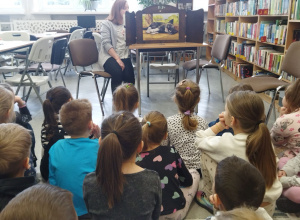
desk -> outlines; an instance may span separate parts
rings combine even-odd
[[[31,46],[33,45],[34,41],[0,41],[0,54],[9,52],[13,51],[17,49],[20,49]]]
[[[198,84],[200,79],[199,70],[200,50],[201,47],[205,47],[208,45],[205,43],[194,43],[180,42],[178,43],[158,43],[138,44],[134,44],[129,46],[129,49],[135,49],[136,51],[136,59],[137,79],[137,88],[139,95],[139,104],[138,113],[140,117],[141,115],[141,105],[140,84],[141,76],[140,67],[140,52],[144,52],[165,51],[169,51],[190,50],[197,50],[197,61],[196,72],[197,74],[196,81]]]
[[[72,34],[70,33],[62,33],[48,32],[44,32],[46,33],[34,34],[34,36],[38,39],[45,37],[53,37],[54,39],[65,38],[63,37],[68,37]]]

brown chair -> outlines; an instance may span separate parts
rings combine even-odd
[[[241,83],[245,83],[250,84],[255,92],[260,93],[264,92],[269,91],[273,92],[273,95],[267,115],[266,120],[266,124],[268,123],[274,103],[279,91],[284,89],[289,83],[282,80],[283,73],[285,72],[292,76],[296,78],[300,78],[300,64],[299,60],[300,54],[300,43],[299,41],[291,44],[289,47],[281,65],[281,76],[278,78],[267,76],[255,76],[241,80]]]
[[[201,78],[202,70],[205,69],[218,69],[219,71],[221,88],[223,101],[224,103],[224,97],[223,86],[222,82],[221,69],[223,68],[225,60],[226,60],[229,52],[229,50],[231,43],[231,36],[229,35],[217,35],[213,45],[212,48],[211,55],[212,59],[210,61],[202,60],[199,61],[200,75],[199,79]],[[190,60],[192,61],[188,61],[183,64],[183,68],[185,71],[185,77],[187,76],[187,72],[193,70],[195,70],[197,64],[196,60]],[[213,58],[217,59],[217,64],[212,63]],[[210,94],[210,89],[208,77],[208,73],[207,75],[207,79],[209,91]]]
[[[70,41],[68,46],[71,60],[72,63],[75,68],[75,70],[78,75],[78,81],[76,94],[76,98],[78,98],[80,80],[83,77],[91,76],[94,80],[95,85],[100,105],[102,113],[103,117],[105,115],[104,114],[102,102],[97,81],[97,78],[101,77],[106,78],[111,78],[111,75],[103,71],[96,71],[92,69],[90,70],[86,70],[86,67],[90,66],[97,65],[98,59],[98,51],[97,46],[94,40],[90,39],[77,39]],[[82,67],[83,71],[79,72],[77,71],[77,67]]]

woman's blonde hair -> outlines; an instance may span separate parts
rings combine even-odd
[[[31,136],[29,131],[23,127],[17,124],[11,123],[6,124],[0,124],[0,178],[12,178],[18,173],[22,166],[23,160],[29,157],[31,144]]]
[[[0,214],[0,219],[3,220],[43,220],[77,220],[76,212],[73,204],[72,197],[72,193],[66,190],[62,189],[58,187],[47,184],[38,184],[23,191],[10,201]]]
[[[12,111],[14,99],[14,95],[13,92],[2,86],[0,86],[0,123],[4,123],[8,122],[9,118],[7,116],[7,112],[11,110]]]
[[[182,120],[183,125],[186,130],[191,131],[196,130],[198,125],[198,121],[197,120],[190,117],[193,112],[195,107],[198,103],[200,99],[200,89],[198,85],[194,82],[188,79],[185,79],[178,83],[175,90],[175,94],[173,98],[179,109],[179,110],[184,116]]]
[[[286,91],[285,92],[285,98],[287,103],[289,107],[289,111],[292,112],[293,112],[300,108],[300,79],[297,79],[297,80],[287,87]]]
[[[167,121],[163,114],[157,111],[151,111],[146,115],[144,116],[143,121],[144,125],[142,127],[142,137],[144,144],[143,151],[147,151],[149,146],[149,144],[160,144],[167,132]]]
[[[226,104],[230,115],[234,117],[238,121],[239,125],[243,131],[249,135],[246,141],[246,154],[250,163],[254,165],[261,173],[265,180],[267,189],[273,185],[277,175],[276,164],[276,159],[274,151],[272,146],[270,134],[266,124],[264,122],[265,119],[264,106],[262,99],[254,92],[250,91],[236,91],[229,95],[226,100]]]
[[[118,86],[114,92],[113,93],[113,101],[114,109],[116,112],[121,111],[125,111],[134,112],[136,109],[139,98],[138,92],[134,85],[131,83],[125,83],[125,84]]]

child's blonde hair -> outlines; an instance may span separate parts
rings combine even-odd
[[[56,219],[71,220],[76,220],[77,218],[76,212],[73,204],[72,197],[72,193],[66,190],[62,189],[58,187],[47,184],[38,184],[29,188],[28,188],[20,193],[10,201],[0,214],[1,220],[28,220],[26,219],[35,220],[52,220]]]
[[[121,111],[125,111],[134,112],[137,106],[137,104],[139,101],[139,97],[137,89],[136,89],[132,83],[125,83],[125,84],[118,86],[114,92],[113,93],[113,99],[114,109],[116,112]]]
[[[7,118],[7,112],[9,111],[13,111],[14,96],[13,92],[6,88],[1,85],[0,88],[0,123],[4,123],[8,122],[9,118],[8,116]]]
[[[90,102],[86,99],[76,99],[78,100],[73,100],[64,104],[61,108],[60,113],[59,111],[62,126],[67,133],[72,136],[73,135],[80,135],[84,134],[87,130],[88,129],[88,125],[92,119],[92,107]]]
[[[287,87],[286,91],[285,92],[285,98],[287,103],[289,107],[289,112],[293,112],[300,108],[300,79],[297,79],[297,80]]]
[[[22,166],[24,160],[29,157],[31,144],[31,136],[29,131],[23,127],[19,125],[11,123],[6,124],[0,124],[0,178],[11,178],[15,176],[20,170]]]
[[[149,144],[160,144],[167,132],[167,121],[164,115],[161,113],[157,111],[151,111],[146,115],[144,116],[143,121],[144,125],[142,127],[142,137],[144,144],[143,151],[147,151]]]
[[[245,91],[250,90],[248,91],[253,91],[253,87],[249,84],[244,83],[240,83],[236,85],[232,87],[231,87],[228,93],[230,94],[236,91]]]
[[[262,100],[255,92],[249,91],[236,91],[229,95],[226,100],[226,103],[230,116],[233,116],[238,121],[239,125],[243,131],[249,135],[246,142],[246,154],[248,158],[250,163],[254,165],[261,173],[265,180],[267,188],[270,188],[275,180],[277,175],[275,154],[272,146],[270,134],[268,129],[264,121],[265,120],[264,105]]]
[[[198,85],[194,82],[188,79],[185,79],[178,83],[175,90],[174,100],[178,107],[180,112],[185,115],[183,116],[182,122],[185,129],[191,131],[196,130],[198,125],[198,121],[196,119],[192,119],[190,116],[194,111],[195,106],[197,105],[200,99],[200,89]]]

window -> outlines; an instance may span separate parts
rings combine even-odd
[[[7,12],[9,11],[10,13],[19,12],[24,12],[23,6],[22,4],[22,0],[8,0],[10,1],[4,0],[0,0],[0,11],[3,12]]]
[[[85,10],[83,6],[80,2],[79,0],[34,0],[34,11],[37,12],[51,12],[72,13],[76,12],[78,13],[82,12],[82,14]],[[97,7],[96,12],[99,13],[109,13],[114,0],[98,0],[97,3]],[[94,12],[92,11],[87,11],[90,12]]]
[[[193,9],[196,10],[203,8],[204,11],[208,11],[208,0],[193,0]]]

